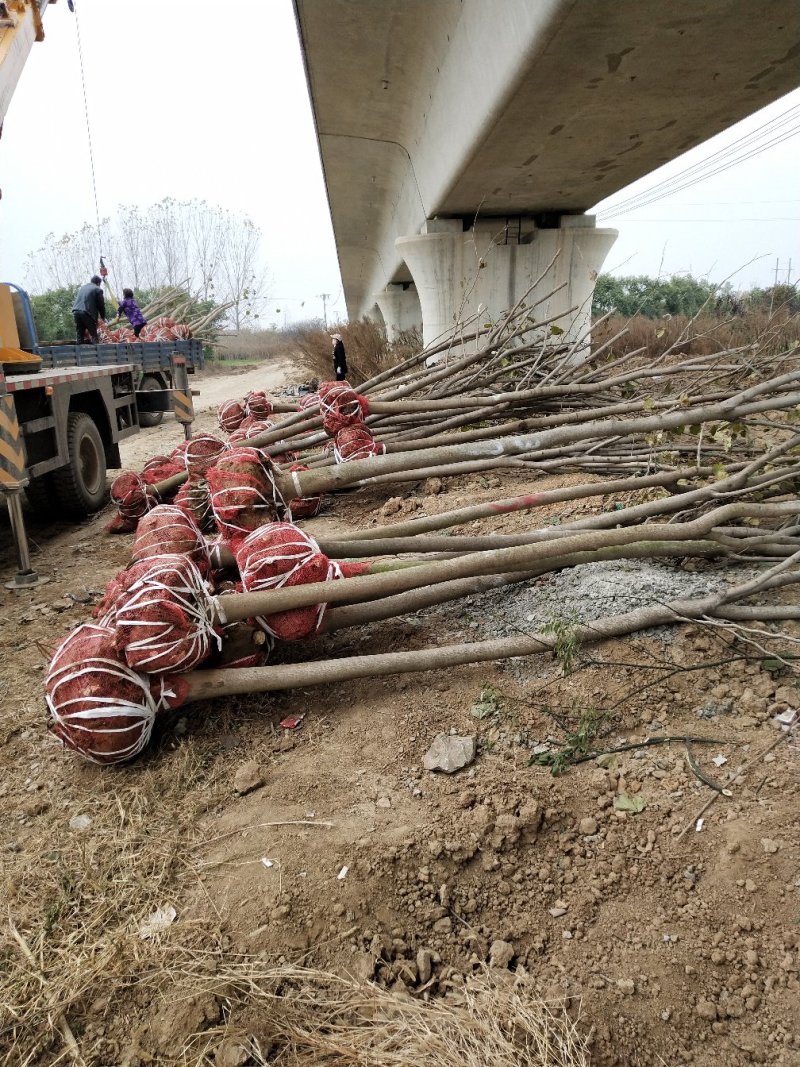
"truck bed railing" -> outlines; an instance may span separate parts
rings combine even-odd
[[[72,345],[37,346],[34,352],[42,358],[42,369],[55,369],[67,366],[90,366],[129,365],[140,366],[148,370],[159,369],[170,370],[173,357],[180,356],[185,358],[189,367],[203,368],[203,345],[198,339],[164,342],[142,342]]]

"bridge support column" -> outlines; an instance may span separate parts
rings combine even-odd
[[[566,335],[559,340],[574,340],[588,332],[595,279],[617,235],[617,230],[596,228],[594,216],[564,215],[558,228],[538,228],[532,220],[514,220],[513,229],[505,219],[482,219],[466,233],[460,220],[429,220],[420,235],[398,238],[395,242],[412,275],[421,303],[424,345],[447,338],[462,321],[479,312],[481,321],[493,321],[513,306],[543,273],[548,271],[526,300],[534,303],[559,286],[564,286],[534,312],[538,320],[557,318],[555,323]],[[546,269],[555,256],[552,268]]]
[[[405,284],[390,284],[382,291],[376,294],[375,298],[384,320],[389,341],[396,341],[401,332],[422,326],[422,312],[418,295],[416,289],[411,285]]]

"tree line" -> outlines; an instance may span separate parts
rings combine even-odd
[[[687,275],[674,276],[670,278],[654,278],[644,275],[617,277],[601,273],[597,279],[593,299],[593,315],[600,316],[612,311],[627,318],[639,315],[649,318],[661,318],[667,315],[682,315],[690,317],[702,309],[722,315],[741,315],[753,311],[771,311],[782,307],[792,313],[800,313],[800,294],[797,287],[786,284],[737,292],[727,283],[721,286]]]
[[[41,247],[27,256],[26,281],[32,292],[50,297],[45,315],[60,315],[66,292],[75,290],[97,271],[101,254],[109,270],[109,279],[119,297],[123,287],[131,287],[139,294],[151,294],[168,287],[182,287],[192,297],[212,304],[232,303],[228,318],[231,328],[239,330],[256,324],[266,294],[267,273],[261,261],[261,232],[249,218],[199,200],[180,201],[167,198],[147,208],[120,206],[114,218],[103,219],[99,227],[86,223],[78,230],[59,237],[49,233]]]

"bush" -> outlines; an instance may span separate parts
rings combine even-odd
[[[398,342],[388,343],[381,327],[371,320],[364,318],[345,324],[335,324],[326,329],[322,323],[316,321],[300,324],[283,331],[283,336],[294,351],[300,365],[309,377],[319,380],[329,380],[333,378],[331,333],[337,333],[342,337],[348,365],[348,380],[354,385],[359,385],[375,375],[400,363],[422,349],[420,331],[407,331]]]

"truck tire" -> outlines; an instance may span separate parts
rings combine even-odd
[[[62,514],[70,518],[82,518],[99,510],[106,501],[106,464],[104,447],[100,433],[95,423],[89,415],[81,412],[71,412],[68,417],[67,440],[69,459],[68,464],[52,473],[56,498]]]
[[[153,412],[143,413],[139,412],[139,425],[143,428],[150,428],[158,425],[163,421],[164,412]],[[152,375],[147,375],[143,378],[139,388],[140,390],[153,391],[164,389],[162,382],[156,377]]]
[[[25,493],[28,504],[33,512],[38,517],[53,517],[54,503],[54,489],[51,476],[48,474],[32,479],[25,488]]]

